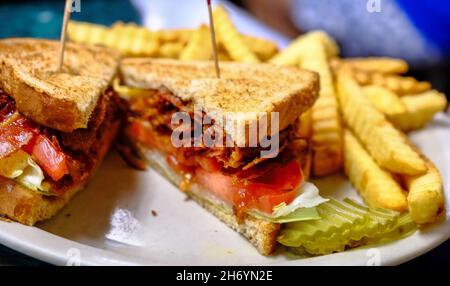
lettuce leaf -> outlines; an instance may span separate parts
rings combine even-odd
[[[298,208],[292,212],[287,215],[283,216],[275,217],[267,216],[258,212],[259,213],[254,213],[254,215],[262,219],[264,219],[275,223],[284,224],[286,223],[302,221],[317,220],[321,219],[321,217],[315,207],[311,207],[313,208]]]
[[[49,185],[44,182],[45,177],[41,168],[35,163],[30,156],[28,159],[28,166],[23,170],[23,174],[16,179],[19,183],[31,190],[41,193],[45,195],[52,195]]]
[[[312,208],[317,206],[328,201],[329,200],[320,196],[318,188],[313,184],[308,182],[304,182],[300,188],[300,195],[293,200],[288,206],[286,203],[282,203],[278,206],[274,207],[272,217],[284,217],[289,215],[295,211],[300,208]]]
[[[256,216],[273,222],[282,224],[285,223],[321,219],[321,217],[317,211],[316,207],[329,200],[320,196],[317,187],[311,183],[306,182],[299,188],[300,195],[295,198],[289,205],[282,203],[274,208],[272,214],[270,215],[260,212],[256,210],[252,210],[251,213]]]
[[[50,188],[48,184],[44,182],[45,177],[41,168],[37,164],[31,157],[31,156],[24,151],[20,150],[9,157],[0,159],[0,175],[9,179],[15,180],[18,183],[32,191],[35,191],[47,195],[51,195]]]

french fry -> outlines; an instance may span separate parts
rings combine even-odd
[[[422,128],[432,120],[436,113],[445,111],[447,104],[447,100],[445,95],[435,90],[416,95],[409,95],[401,97],[401,100],[406,107],[407,111],[406,113],[393,115],[389,117],[389,120],[398,128],[405,132],[408,132]]]
[[[407,111],[406,106],[403,102],[398,95],[387,89],[383,87],[371,85],[370,86],[366,86],[362,88],[364,94],[375,107],[381,112],[388,116],[388,117],[401,114],[405,114]]]
[[[341,69],[338,73],[338,78],[337,82],[338,90],[338,95],[342,113],[347,124],[366,148],[378,164],[385,169],[395,173],[409,175],[419,175],[424,174],[427,170],[425,162],[410,146],[407,141],[405,136],[399,131],[387,120],[383,114],[376,109],[364,95],[360,87],[353,78],[349,69]]]
[[[220,61],[229,62],[233,61],[226,51],[218,51],[218,57]]]
[[[312,132],[313,134],[312,125],[312,114],[311,110],[309,110],[302,114],[299,120],[296,125],[295,135],[298,140],[293,140],[294,149],[298,154],[297,158],[301,158],[301,163],[303,174],[306,180],[310,178],[312,167]]]
[[[100,25],[84,23],[82,22],[70,21],[67,28],[67,32],[70,40],[74,42],[86,44],[96,44],[103,43],[107,32],[108,31],[107,27]]]
[[[301,55],[305,41],[307,42],[309,38],[315,38],[320,41],[321,41],[325,48],[327,58],[331,58],[336,57],[339,53],[339,49],[336,42],[330,37],[325,33],[321,31],[315,31],[299,37],[295,40],[285,49],[270,60],[269,62],[273,64],[282,65],[298,65],[301,59]]]
[[[353,68],[359,70],[370,72],[375,72],[385,74],[403,74],[407,72],[409,68],[408,64],[404,60],[384,57],[378,58],[373,57],[371,58],[349,58],[341,60],[341,64],[349,65]]]
[[[228,53],[234,61],[241,62],[256,63],[260,62],[257,57],[246,44],[244,39],[235,27],[229,16],[227,12],[223,7],[219,5],[214,9],[213,15],[215,22],[217,33],[218,41],[224,46]]]
[[[159,45],[156,35],[152,32],[145,28],[137,26],[136,24],[125,24],[120,22],[116,22],[113,26],[109,33],[116,34],[116,38],[115,47],[120,51],[126,56],[150,56],[155,55],[158,49]]]
[[[303,41],[301,52],[301,67],[307,69],[318,72],[320,76],[321,91],[318,99],[312,108],[312,125],[313,133],[312,138],[313,160],[313,174],[318,177],[325,176],[335,173],[341,169],[343,157],[342,136],[342,128],[339,116],[338,105],[332,77],[328,62],[324,44],[318,37],[308,37]]]
[[[194,32],[186,47],[182,51],[180,57],[181,60],[198,60],[202,61],[211,60],[213,52],[212,47],[211,40],[211,36],[209,28],[205,25],[203,25]]]
[[[115,23],[111,29],[104,26],[72,21],[69,21],[68,32],[69,39],[75,42],[90,44],[101,44],[116,49],[126,56],[152,56],[156,55],[160,43],[154,33],[142,27],[139,27],[134,24],[126,24],[119,22]]]
[[[399,95],[414,94],[421,93],[427,91],[431,89],[431,84],[428,82],[421,82],[411,77],[404,77],[396,75],[383,74],[378,72],[370,72],[359,70],[354,70],[354,76],[358,83],[362,85],[375,85],[384,87]]]
[[[260,60],[264,62],[269,60],[271,58],[278,53],[278,47],[276,43],[268,40],[251,36],[243,35],[243,38],[246,44],[250,49]]]
[[[416,224],[425,224],[434,222],[445,208],[445,202],[443,190],[443,185],[441,176],[435,165],[427,158],[424,155],[423,158],[426,162],[428,170],[424,175],[416,176],[405,176],[404,179],[405,184],[409,192],[407,198],[409,211]]]
[[[156,32],[155,33],[161,43],[174,42],[178,42],[183,44],[187,44],[187,42],[191,39],[192,35],[196,31],[193,29],[163,29],[165,30],[160,30]]]
[[[349,130],[344,130],[344,158],[344,162],[345,170],[351,182],[365,201],[369,207],[376,208],[384,208],[402,212],[407,210],[407,201],[405,192],[394,178],[392,174],[378,166],[373,159]]]
[[[179,59],[180,55],[184,48],[184,44],[180,42],[168,42],[162,45],[161,45],[156,56],[163,58]]]

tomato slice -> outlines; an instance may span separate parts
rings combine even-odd
[[[216,196],[226,202],[233,204],[234,198],[235,187],[233,184],[232,177],[221,173],[222,172],[216,172],[212,173],[200,168],[198,168],[196,172],[196,177],[197,183],[205,187],[205,189],[209,191]]]
[[[51,177],[55,181],[59,181],[65,175],[69,173],[65,154],[60,150],[59,146],[57,146],[47,137],[42,135],[38,135],[35,144],[32,149],[32,155],[35,160],[40,167],[42,167],[46,174]]]
[[[207,171],[210,172],[216,172],[220,171],[222,167],[220,163],[214,158],[205,157],[201,156],[197,156],[196,158],[196,162],[199,164],[202,169]]]
[[[233,179],[233,177],[219,172],[209,172],[202,168],[197,169],[196,176],[198,183],[204,186],[211,192],[223,200],[234,205],[237,209],[238,213],[246,209],[255,209],[270,214],[273,212],[273,208],[282,203],[288,204],[293,201],[298,194],[298,187],[302,181],[302,176],[300,164],[295,159],[286,164],[274,167],[271,172],[262,177],[259,177],[257,181]]]

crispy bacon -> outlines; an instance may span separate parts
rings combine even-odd
[[[130,109],[132,113],[131,120],[136,121],[131,125],[135,130],[131,132],[138,137],[137,140],[150,142],[140,142],[149,145],[148,147],[157,148],[166,153],[171,153],[176,158],[180,160],[182,165],[184,159],[197,156],[202,156],[210,158],[215,158],[226,169],[231,169],[248,170],[267,160],[261,157],[261,152],[264,148],[219,147],[211,148],[204,147],[190,148],[174,148],[170,143],[170,137],[171,133],[175,127],[171,123],[172,116],[175,112],[182,111],[187,112],[193,116],[192,112],[189,108],[190,102],[184,102],[172,94],[167,92],[161,92],[153,91],[143,96],[137,97],[130,100]],[[286,148],[293,134],[292,130],[289,128],[279,133],[280,152]],[[190,159],[185,161],[186,165],[191,164],[192,160]],[[138,125],[145,121],[146,127]],[[166,142],[163,144],[156,144],[159,142]],[[191,126],[192,130],[195,127]],[[152,136],[147,135],[152,133]],[[155,138],[159,140],[152,140]]]
[[[110,105],[114,103],[112,99],[115,93],[111,90],[108,90],[99,100],[99,102],[94,110],[90,119],[89,124],[87,129],[82,129],[76,130],[71,133],[65,133],[61,134],[61,142],[63,146],[72,150],[81,151],[88,151],[97,139],[97,132],[107,116],[110,117],[114,114],[106,114],[107,110],[113,110]]]
[[[0,158],[6,157],[16,152],[23,147],[28,144],[33,137],[36,131],[32,126],[32,124],[29,120],[17,113],[12,114],[7,119],[0,123]]]

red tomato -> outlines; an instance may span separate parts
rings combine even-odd
[[[220,163],[214,158],[205,157],[199,156],[196,157],[196,162],[200,165],[202,169],[207,171],[210,172],[216,172],[220,171],[222,167]]]
[[[54,144],[50,139],[42,135],[37,136],[35,145],[33,146],[32,153],[33,158],[34,158],[39,166],[42,167],[46,174],[50,176],[54,181],[59,181],[65,175],[69,173],[67,165],[66,158],[65,154],[61,151],[59,147]]]
[[[256,181],[244,180],[233,180],[233,177],[224,174],[220,172],[209,172],[200,168],[197,171],[196,175],[198,183],[204,186],[218,197],[232,204],[237,208],[238,212],[241,210],[254,208],[260,211],[271,214],[274,207],[284,202],[288,204],[294,200],[297,195],[297,187],[301,184],[302,178],[300,165],[297,161],[293,160],[283,166],[275,167],[270,172]]]
[[[228,203],[233,204],[234,198],[234,192],[235,188],[232,182],[232,177],[225,175],[220,172],[209,172],[199,167],[196,172],[196,176],[197,182],[218,197]]]

